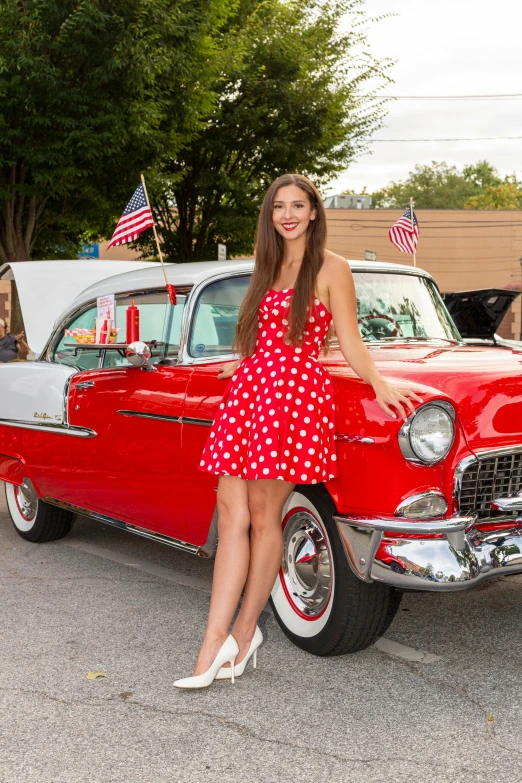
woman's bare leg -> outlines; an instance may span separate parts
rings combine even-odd
[[[285,503],[296,485],[278,480],[257,480],[248,482],[248,502],[250,514],[250,562],[243,600],[232,630],[240,649],[236,660],[238,664],[246,655],[260,614],[267,602],[281,564],[283,547],[282,532],[282,511]]]
[[[218,515],[218,542],[214,570],[211,600],[205,635],[197,662],[194,674],[197,675],[207,671],[229,633],[229,629],[247,578],[250,556],[249,530],[250,524],[250,514],[248,500],[247,481],[234,476],[221,476],[219,479],[217,497]]]

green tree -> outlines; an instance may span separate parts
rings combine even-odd
[[[413,197],[416,209],[464,209],[471,198],[478,196],[484,188],[501,185],[502,181],[494,167],[486,161],[480,161],[474,165],[465,166],[462,171],[444,162],[432,162],[430,166],[417,164],[406,180],[392,183],[386,187],[372,194],[372,208],[405,208]]]
[[[482,189],[480,193],[472,197],[466,202],[465,207],[469,209],[504,209],[511,210],[522,209],[522,184],[517,180],[515,176],[508,176],[501,184],[490,185]]]
[[[263,194],[271,180],[284,172],[295,171],[308,175],[320,187],[345,167],[365,145],[372,132],[382,124],[383,103],[376,99],[376,87],[385,84],[387,62],[376,61],[367,51],[361,0],[239,0],[236,10],[222,34],[221,45],[234,53],[214,87],[217,97],[214,110],[208,114],[204,127],[178,155],[167,154],[149,182],[152,205],[159,222],[163,247],[170,260],[215,259],[218,241],[226,244],[230,255],[251,253],[257,215]],[[144,237],[140,246],[153,253],[150,237]],[[349,18],[352,24],[343,33],[340,20]]]
[[[74,246],[85,237],[110,233],[111,216],[117,217],[139,179],[140,170],[153,165],[166,150],[173,154],[200,128],[200,118],[209,114],[216,94],[210,87],[222,67],[214,32],[226,22],[232,4],[230,0],[75,0],[0,0],[0,253],[0,262],[30,259],[35,249],[43,256]]]

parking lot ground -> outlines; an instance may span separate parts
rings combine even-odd
[[[212,563],[80,518],[67,538],[44,546],[27,543],[16,534],[7,515],[0,486],[0,603],[2,672],[0,682],[0,783],[154,783],[315,781],[373,783],[411,780],[519,783],[522,777],[522,735],[520,637],[522,577],[497,578],[473,590],[449,594],[408,594],[383,643],[351,657],[317,658],[298,650],[285,638],[268,609],[260,619],[265,638],[255,673],[250,669],[233,685],[223,680],[200,692],[180,692],[171,687],[174,679],[191,673],[206,619],[212,573]],[[98,672],[105,676],[90,680],[85,675]]]

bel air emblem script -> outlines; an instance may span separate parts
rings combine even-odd
[[[61,421],[61,416],[57,414],[54,417],[49,414],[45,412],[39,413],[40,412],[35,412],[34,414],[34,418],[46,420],[50,420]]]

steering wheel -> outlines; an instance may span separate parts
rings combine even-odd
[[[366,332],[362,337],[373,337],[377,339],[388,337],[403,336],[402,328],[398,322],[388,315],[379,313],[375,313],[364,316],[358,318],[358,324],[361,325]]]

